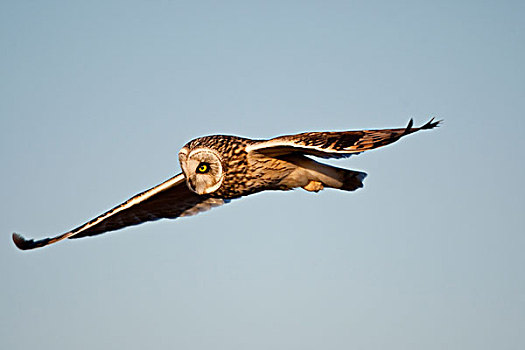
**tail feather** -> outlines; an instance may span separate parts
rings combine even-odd
[[[343,173],[343,184],[339,189],[347,191],[353,191],[363,187],[363,182],[367,175],[366,173],[352,170],[342,169],[341,169]]]
[[[308,191],[317,192],[326,187],[348,191],[353,191],[363,187],[363,181],[367,175],[366,173],[337,167],[331,165],[318,162],[305,156],[292,155],[294,156],[281,157],[281,159],[296,166],[295,170],[288,175],[285,179],[281,180],[281,185],[285,185],[288,189],[300,187]]]

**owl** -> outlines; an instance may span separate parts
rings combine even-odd
[[[325,188],[353,191],[363,187],[363,181],[367,174],[363,172],[345,169],[321,163],[311,158],[343,158],[392,143],[404,136],[418,131],[437,127],[441,123],[432,119],[421,127],[414,127],[411,119],[406,128],[373,130],[330,132],[310,132],[276,137],[271,139],[257,140],[234,136],[216,135],[197,138],[187,143],[179,152],[179,161],[183,172],[158,185],[132,197],[132,198],[69,232],[50,238],[38,240],[27,239],[14,232],[12,238],[17,247],[23,250],[38,248],[69,238],[78,238],[97,235],[135,225],[164,218],[173,219],[196,214],[226,203],[233,199],[268,190],[290,190],[296,188],[317,192]]]

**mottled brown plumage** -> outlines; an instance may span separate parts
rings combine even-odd
[[[64,234],[35,241],[27,240],[18,234],[13,233],[13,239],[17,247],[24,250],[45,246],[67,238],[77,238],[96,235],[149,221],[193,215],[228,202],[228,200],[267,190],[289,190],[301,187],[306,190],[316,192],[326,187],[349,191],[353,191],[363,186],[362,182],[366,175],[362,172],[339,168],[317,162],[307,156],[326,158],[340,158],[389,144],[406,135],[425,129],[432,129],[441,123],[432,119],[426,124],[418,128],[412,128],[412,119],[406,128],[375,130],[332,132],[311,132],[281,136],[266,140],[254,140],[235,136],[219,135],[200,137],[189,142],[179,151],[179,159],[183,172],[154,187],[131,198],[127,201],[86,223]]]

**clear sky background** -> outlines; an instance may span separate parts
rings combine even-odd
[[[525,3],[521,1],[0,1],[0,150],[2,195],[0,229],[0,349],[525,349],[525,169],[524,152],[525,70]],[[403,127],[412,116],[418,126],[433,116],[446,121],[441,128],[412,135],[390,146],[331,163],[368,172],[365,188],[354,193],[330,190],[315,194],[302,191],[261,193],[194,217],[150,223],[93,238],[69,240],[37,251],[21,252],[10,241],[14,230],[36,239],[66,231],[181,171],[176,153],[189,139],[218,132],[260,138],[303,131]]]

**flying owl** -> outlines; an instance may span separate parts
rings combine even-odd
[[[97,235],[129,226],[165,218],[172,219],[196,214],[226,203],[233,199],[267,190],[289,190],[300,187],[308,191],[317,192],[326,187],[348,191],[353,191],[362,187],[366,173],[336,167],[318,162],[309,157],[330,158],[343,158],[392,143],[404,136],[425,129],[431,129],[439,125],[440,121],[431,120],[419,128],[414,128],[412,119],[406,128],[373,130],[330,132],[310,132],[281,136],[265,140],[256,140],[234,136],[218,135],[200,137],[189,142],[179,151],[179,160],[183,172],[160,184],[139,194],[88,222],[70,231],[55,237],[38,240],[28,240],[17,233],[13,233],[13,240],[17,247],[23,250],[38,248],[69,238],[78,238]]]

